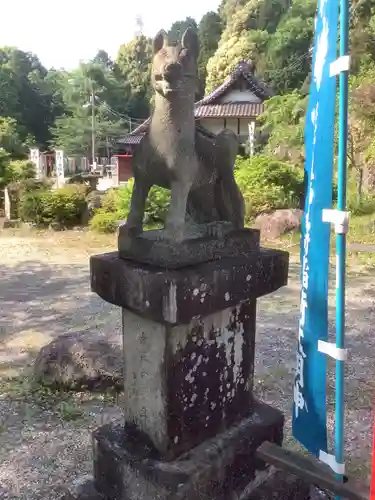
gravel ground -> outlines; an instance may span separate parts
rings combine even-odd
[[[20,234],[3,231],[0,237],[0,301],[0,499],[53,500],[61,498],[67,481],[72,482],[77,477],[92,473],[90,431],[105,421],[121,419],[121,412],[115,398],[109,395],[95,396],[84,394],[62,396],[37,392],[29,385],[28,369],[40,347],[63,333],[86,330],[114,335],[120,335],[120,314],[118,309],[109,305],[89,291],[88,255],[114,248],[114,241],[110,238],[96,238],[80,232],[33,234]],[[375,356],[372,348],[375,342],[370,328],[375,319],[374,299],[375,295],[375,272],[352,267],[348,277],[347,343],[351,353],[347,368],[346,388],[347,402],[346,410],[347,460],[349,471],[359,478],[368,480],[372,423],[371,418]],[[298,265],[292,261],[289,286],[259,301],[258,318],[256,373],[256,392],[263,400],[280,408],[289,416],[291,401],[291,385],[295,360],[295,345],[299,300]],[[290,419],[287,419],[286,445],[298,449],[289,434]],[[329,407],[329,425],[332,430],[332,405]],[[333,370],[330,369],[329,385],[332,386]]]

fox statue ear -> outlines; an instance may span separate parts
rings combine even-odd
[[[193,28],[189,27],[183,34],[181,43],[183,48],[186,48],[197,60],[199,53],[199,41],[197,33]]]
[[[167,42],[168,38],[167,34],[164,30],[160,30],[156,35],[153,41],[153,53],[155,54],[160,51]]]

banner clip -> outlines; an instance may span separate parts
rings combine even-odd
[[[338,361],[346,361],[348,358],[348,351],[347,349],[339,348],[333,343],[328,342],[320,340],[318,340],[318,351],[327,355]]]
[[[349,71],[350,67],[350,57],[349,55],[345,55],[340,57],[334,61],[330,64],[330,77],[335,76],[345,71]]]
[[[320,449],[319,456],[319,460],[329,466],[336,474],[343,475],[345,474],[345,464],[337,462],[334,455],[329,454],[321,450]]]
[[[349,212],[345,211],[330,209],[322,209],[322,221],[325,222],[334,224],[336,234],[347,234],[349,227]]]

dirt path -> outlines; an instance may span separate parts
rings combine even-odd
[[[31,393],[26,373],[40,347],[62,333],[85,330],[116,336],[120,334],[120,314],[118,309],[109,305],[91,293],[89,287],[88,259],[90,254],[109,250],[115,246],[110,238],[94,238],[83,233],[46,234],[37,236],[21,236],[3,232],[0,241],[0,471],[0,499],[49,500],[61,498],[64,482],[92,472],[90,431],[105,421],[121,418],[121,410],[110,396],[94,397],[86,395],[68,396],[62,401],[52,394]],[[347,462],[350,470],[358,477],[367,477],[371,443],[371,414],[375,360],[375,337],[372,333],[372,326],[375,322],[375,275],[353,269],[348,278],[348,290],[347,335],[351,356],[347,366]],[[295,360],[295,344],[299,303],[298,265],[291,263],[290,286],[259,301],[259,309],[256,372],[256,391],[262,399],[281,408],[289,417],[291,401],[291,385]],[[289,446],[296,447],[287,430],[286,442]],[[329,423],[332,428],[332,412],[330,406]],[[7,377],[17,377],[10,382]],[[329,378],[332,384],[332,369]],[[287,429],[291,422],[287,418]]]

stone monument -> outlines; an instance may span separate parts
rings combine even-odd
[[[222,500],[270,498],[306,498],[307,490],[300,480],[276,471],[255,457],[256,448],[266,440],[281,445],[283,436],[283,416],[278,410],[256,400],[253,395],[256,313],[256,299],[286,285],[288,272],[288,253],[260,248],[258,231],[244,228],[243,200],[233,174],[237,143],[234,134],[226,131],[212,138],[196,128],[194,118],[194,94],[197,78],[198,39],[194,31],[187,29],[179,45],[170,45],[163,31],[155,37],[152,77],[155,94],[155,107],[147,133],[134,157],[134,188],[128,221],[119,229],[118,252],[91,257],[91,289],[105,300],[122,308],[125,388],[124,401],[125,425],[104,425],[93,433],[94,465],[94,482],[97,498],[112,500]],[[164,230],[142,231],[144,207],[149,189],[154,183],[171,189],[171,204]]]

